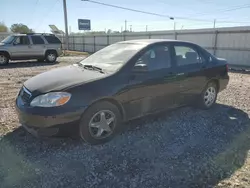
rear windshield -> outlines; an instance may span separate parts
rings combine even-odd
[[[53,44],[61,44],[61,42],[57,37],[53,36],[44,36],[44,37],[47,41],[48,43]]]

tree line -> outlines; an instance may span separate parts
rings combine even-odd
[[[14,33],[33,33],[34,31],[34,30],[30,28],[26,25],[21,23],[12,24],[10,28],[9,28],[2,22],[0,22],[0,32],[8,32],[10,31]]]

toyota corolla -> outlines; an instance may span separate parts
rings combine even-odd
[[[91,144],[100,144],[108,141],[112,138],[121,130],[122,122],[165,110],[187,105],[194,105],[204,109],[208,109],[212,107],[216,101],[218,92],[226,88],[229,80],[227,61],[214,56],[198,45],[188,42],[172,40],[166,40],[146,39],[144,40],[135,40],[119,42],[106,47],[90,56],[78,63],[54,69],[31,78],[26,81],[20,91],[16,100],[16,105],[20,122],[27,131],[38,136],[54,136],[59,135],[62,130],[68,132],[74,130],[82,139]]]

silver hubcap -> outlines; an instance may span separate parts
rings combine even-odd
[[[112,134],[115,127],[115,123],[116,119],[115,120],[115,115],[112,111],[106,110],[102,110],[98,112],[91,118],[91,119],[89,123],[89,129],[90,133],[94,138],[98,139],[102,139],[107,137],[111,135]]]
[[[5,64],[7,60],[7,58],[5,56],[1,55],[0,56],[0,64]]]
[[[204,101],[206,106],[210,106],[214,103],[216,96],[216,90],[215,88],[211,86],[212,87],[207,88],[207,89],[204,96]]]
[[[49,62],[50,61],[54,61],[56,57],[54,54],[49,54],[48,57]]]

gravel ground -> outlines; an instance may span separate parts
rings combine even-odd
[[[14,100],[19,89],[24,81],[32,76],[53,68],[65,65],[69,62],[76,62],[83,57],[66,57],[59,59],[60,63],[54,65],[30,62],[31,63],[14,63],[7,67],[0,68],[0,137],[0,187],[42,187],[46,188],[69,187],[84,187],[88,188],[95,187],[116,187],[123,188],[172,187],[250,187],[250,157],[249,153],[250,129],[250,74],[230,73],[230,82],[227,89],[220,93],[218,97],[218,103],[212,110],[204,111],[187,107],[129,122],[124,125],[125,129],[123,133],[107,144],[100,146],[90,146],[85,143],[68,139],[36,139],[21,128],[20,129],[14,107]]]

